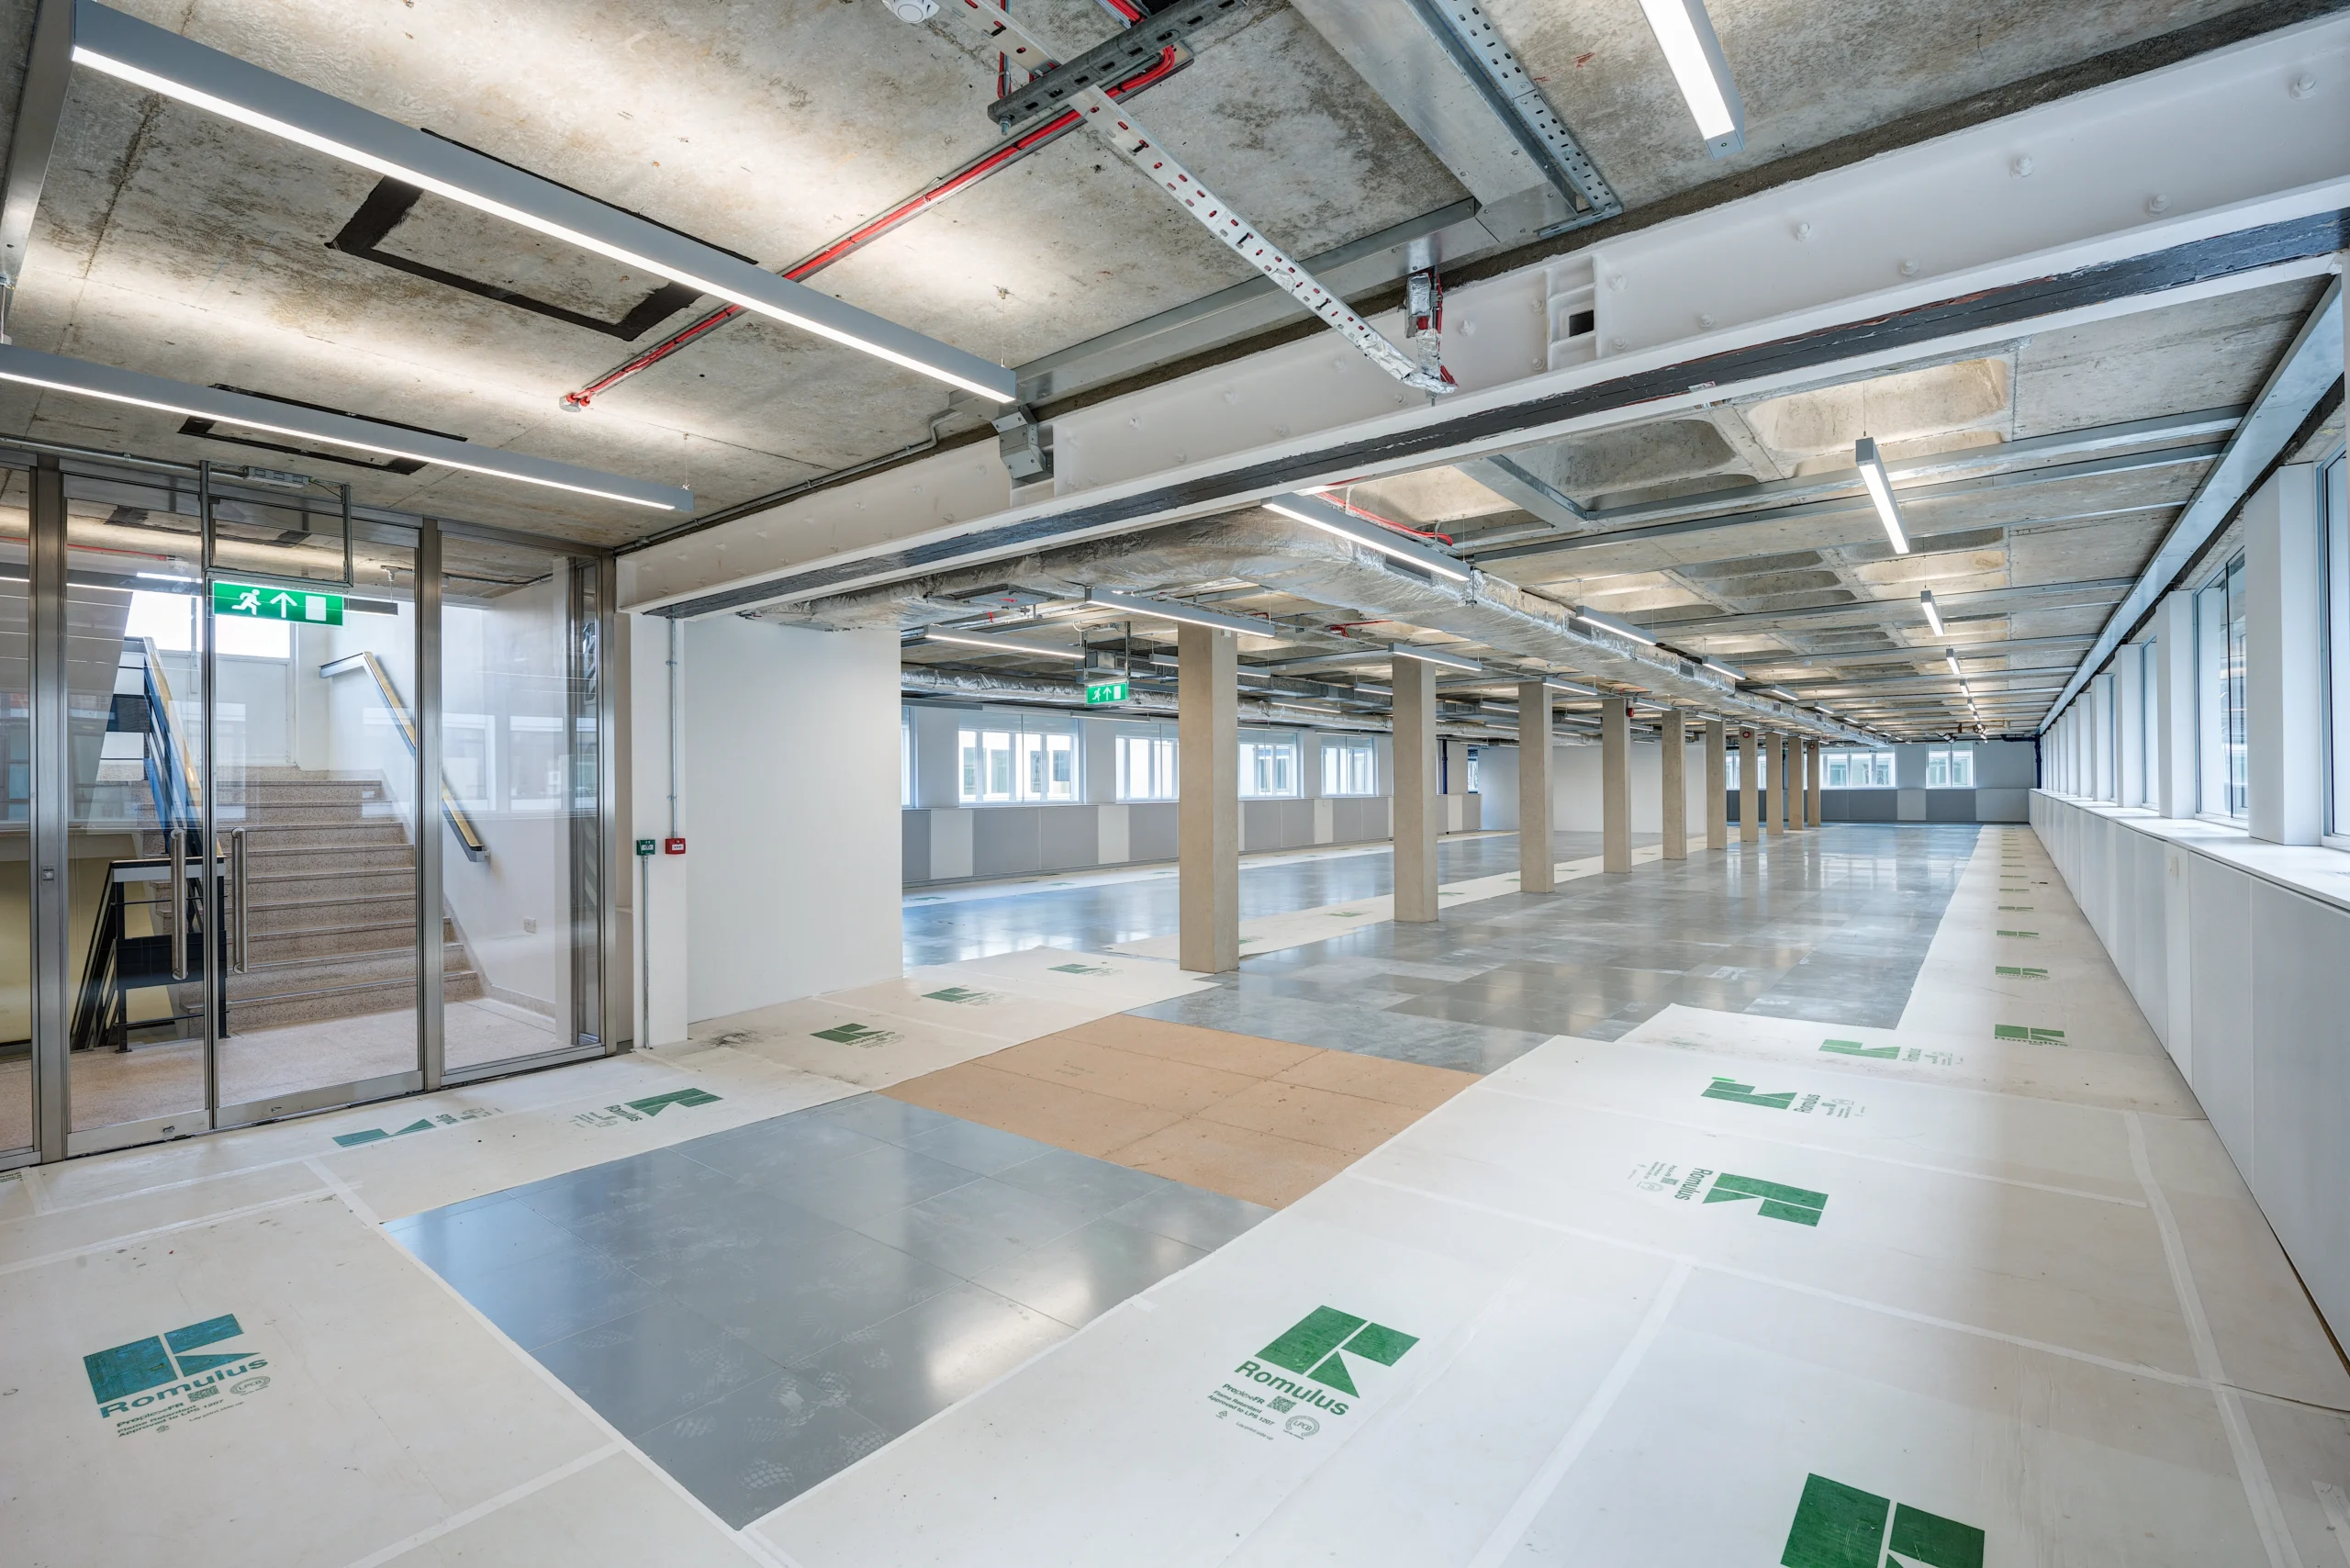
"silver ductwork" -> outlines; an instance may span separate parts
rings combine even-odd
[[[1877,736],[1828,716],[1751,692],[1680,656],[1576,620],[1567,607],[1504,579],[1472,570],[1466,582],[1434,581],[1361,547],[1258,510],[1199,524],[1184,524],[755,613],[761,618],[838,629],[918,626],[968,619],[973,610],[962,597],[1004,585],[1048,599],[1082,599],[1088,588],[1146,592],[1237,578],[1313,602],[1345,610],[1348,620],[1386,620],[1449,633],[1504,655],[1639,692],[1657,702],[1856,745],[1879,745]],[[1496,668],[1496,680],[1543,673]]]

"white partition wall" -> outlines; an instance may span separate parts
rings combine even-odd
[[[896,977],[901,969],[899,792],[901,727],[898,639],[892,631],[822,633],[722,615],[688,624],[683,696],[685,824],[688,846],[688,1007],[693,1019],[713,1017]]]

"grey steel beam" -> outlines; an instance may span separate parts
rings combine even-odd
[[[74,32],[73,0],[39,0],[7,161],[5,196],[0,197],[0,341],[6,341],[6,302],[21,278],[35,216],[40,200],[71,78]]]
[[[2219,458],[2108,622],[2052,708],[2062,710],[2113,653],[2129,632],[2221,529],[2343,374],[2345,341],[2342,278],[2336,275],[2277,364]]]
[[[1561,227],[1577,226],[1617,215],[1624,207],[1569,127],[1546,100],[1538,84],[1480,7],[1467,0],[1407,0],[1410,5],[1543,177],[1575,203],[1579,217]]]
[[[1865,621],[1914,610],[1914,601],[1904,599],[1886,599],[1773,612],[1748,612],[1649,623],[1643,630],[1670,641],[1693,631],[1716,631],[1734,627],[1749,631],[1762,631],[1842,617],[1853,617]],[[1945,612],[1954,609],[1988,609],[2016,600],[2078,595],[2094,599],[2115,598],[2127,591],[2132,579],[2123,577],[2011,587],[1937,599]],[[2028,608],[2057,608],[2036,605]]]
[[[1456,465],[1458,471],[1531,514],[1552,531],[1576,532],[1594,522],[1595,515],[1509,456],[1472,458]],[[1518,536],[1516,530],[1506,531],[1513,537]]]
[[[1874,509],[1864,492],[1837,498],[1684,519],[1658,524],[1594,531],[1524,543],[1483,547],[1472,539],[1460,545],[1460,553],[1482,565],[1519,557],[1558,554],[1737,528],[1751,524],[1805,521],[1846,515],[1869,516]],[[2065,481],[2105,477],[2138,471],[2209,462],[2221,454],[2223,442],[2208,442],[1907,487],[1897,493],[1904,505]],[[2087,520],[2165,507],[2167,503],[2133,502],[2031,518],[2034,526],[2053,521]]]

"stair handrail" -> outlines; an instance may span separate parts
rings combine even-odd
[[[162,668],[153,637],[138,638],[142,649],[147,696],[151,711],[151,732],[159,736],[164,755],[155,768],[161,778],[151,778],[151,791],[157,795],[160,826],[167,833],[177,822],[193,827],[197,814],[198,784],[193,759],[179,729],[168,678]]]
[[[364,651],[327,662],[319,666],[319,676],[325,679],[355,669],[363,669],[370,676],[378,695],[389,711],[411,757],[419,753],[419,735],[414,721],[375,654]],[[442,812],[469,860],[483,860],[488,857],[487,846],[448,784],[445,775],[438,781]]]

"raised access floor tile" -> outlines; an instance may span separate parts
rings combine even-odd
[[[887,1320],[854,1334],[800,1364],[844,1385],[850,1407],[891,1435],[902,1433],[1069,1336],[1072,1327],[1045,1314],[967,1282],[932,1297]]]
[[[658,1302],[635,1313],[536,1348],[535,1357],[626,1436],[635,1436],[719,1398],[739,1387],[779,1370],[778,1365],[693,1312],[674,1303]]]
[[[1080,1327],[1123,1301],[1206,1255],[1206,1249],[1104,1216],[981,1274],[977,1283],[1074,1327]]]
[[[787,1369],[742,1387],[634,1439],[644,1452],[729,1525],[738,1529],[881,1447],[890,1435],[848,1407],[845,1384],[811,1371]]]

